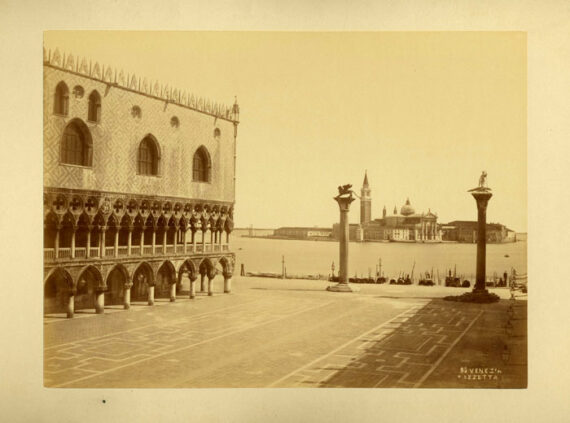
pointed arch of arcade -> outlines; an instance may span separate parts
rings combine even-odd
[[[184,262],[180,267],[178,274],[178,280],[180,281],[183,276],[184,273],[187,273],[190,278],[193,277],[197,277],[199,273],[193,261],[189,259],[188,259],[184,261]]]
[[[211,259],[207,257],[204,257],[200,262],[199,266],[198,266],[200,275],[204,271],[207,273],[213,270],[215,270],[215,263],[213,263]]]
[[[72,276],[64,268],[58,267],[50,271],[44,280],[44,314],[57,313],[65,312],[67,308],[67,304],[70,296],[74,294],[74,282]]]
[[[155,288],[155,298],[166,298],[170,297],[170,293],[171,285],[177,283],[177,274],[174,266],[172,262],[166,259],[159,267],[157,273]]]
[[[106,282],[107,290],[105,294],[105,304],[114,305],[124,304],[124,293],[127,285],[130,285],[131,278],[127,269],[125,266],[119,263],[112,267],[107,274]]]
[[[104,291],[106,288],[101,272],[95,266],[89,265],[82,268],[79,273],[76,284],[75,303],[75,310],[95,308],[95,296],[98,291]]]
[[[220,258],[218,262],[222,269],[222,274],[227,275],[231,275],[233,272],[232,263],[230,259],[224,256]]]
[[[148,288],[150,286],[154,286],[155,282],[155,277],[154,272],[152,268],[149,263],[145,262],[141,262],[137,267],[133,273],[132,277],[131,298],[133,300],[144,300],[147,298]]]

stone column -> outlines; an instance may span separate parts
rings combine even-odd
[[[477,204],[478,216],[477,243],[476,279],[476,281],[473,292],[487,292],[485,284],[486,274],[486,211],[488,202],[492,195],[488,190],[477,190],[471,193],[475,199]]]
[[[351,202],[355,200],[354,199],[351,192],[340,193],[335,199],[338,203],[340,212],[339,239],[339,283],[334,286],[329,286],[327,290],[335,292],[352,292],[357,289],[351,287],[348,282],[348,260],[349,238],[349,227],[348,214]]]
[[[125,311],[130,309],[131,291],[132,284],[128,283],[124,285],[124,299],[123,303]]]
[[[187,248],[186,237],[188,228],[186,227],[185,227],[183,232],[182,237],[184,247],[183,248],[183,253],[186,254],[187,252]]]
[[[105,235],[107,227],[106,226],[102,226],[100,229],[100,258],[103,258],[105,255]]]
[[[195,229],[191,229],[192,241],[193,249],[193,253],[197,252],[196,251],[196,236],[197,230]]]
[[[195,288],[196,283],[195,282],[197,278],[197,276],[193,274],[189,274],[190,284],[190,290],[189,297],[190,299],[194,299],[196,294],[196,286]]]
[[[170,302],[175,302],[176,300],[176,282],[174,282],[170,284]]]
[[[223,273],[224,281],[224,293],[231,293],[232,276],[233,276],[231,272],[225,272]]]
[[[177,241],[179,230],[179,226],[176,226],[175,229],[173,241],[174,253],[175,255],[177,252]]]
[[[114,257],[118,257],[118,251],[119,239],[119,235],[120,227],[116,227],[115,235],[114,240]]]
[[[144,243],[145,231],[145,227],[143,224],[140,238],[140,254],[141,256],[144,255]]]
[[[201,285],[200,290],[201,292],[205,292],[205,283],[206,271],[204,270],[200,270],[200,281]]]
[[[208,279],[208,296],[213,296],[213,281],[217,273],[215,269],[213,269],[209,271],[207,275]]]
[[[103,314],[104,312],[105,298],[105,291],[102,289],[98,288],[96,292],[96,294],[95,309],[97,314]]]
[[[58,259],[59,257],[59,244],[60,232],[62,227],[61,225],[57,225],[56,228],[56,233],[54,243],[54,249],[55,259]]]
[[[206,231],[202,230],[202,252],[205,252],[205,237]]]
[[[74,297],[76,292],[75,289],[71,289],[69,293],[68,300],[66,306],[66,312],[67,318],[73,318],[74,316]]]
[[[71,257],[72,259],[75,258],[75,253],[76,237],[76,233],[77,227],[73,226],[72,228],[71,245]]]
[[[167,238],[168,226],[166,226],[163,233],[163,240],[162,245],[163,243],[163,254],[166,254]]]
[[[127,255],[129,256],[131,255],[132,239],[132,233],[134,228],[131,226],[128,227],[128,231],[127,250]]]
[[[148,286],[148,304],[149,306],[153,306],[154,304],[154,292],[155,288],[154,284]]]
[[[90,257],[91,239],[91,234],[92,226],[88,224],[87,231],[86,252],[86,258],[88,258]]]

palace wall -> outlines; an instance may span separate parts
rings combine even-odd
[[[233,203],[235,199],[234,184],[234,122],[179,105],[174,102],[131,91],[118,85],[47,65],[44,66],[44,186],[132,194],[140,194],[210,200]],[[92,167],[77,166],[60,163],[60,144],[64,128],[74,118],[80,118],[90,130],[93,143]],[[158,140],[160,151],[159,175],[155,176],[137,174],[138,147],[142,139],[150,133]],[[202,144],[208,150],[211,160],[211,182],[192,182],[193,155]],[[63,80],[69,89],[68,114],[64,116],[53,114],[56,85]],[[101,97],[101,115],[99,124],[87,121],[89,94],[96,89]],[[84,92],[82,98],[77,98],[73,91],[75,86],[81,86]],[[134,105],[140,107],[142,113],[140,118],[134,117],[131,112]],[[171,119],[175,115],[179,121],[179,127],[171,126]],[[220,136],[213,136],[216,128],[220,129]]]

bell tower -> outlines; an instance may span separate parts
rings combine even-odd
[[[371,221],[371,192],[368,181],[367,177],[367,173],[365,170],[365,174],[362,188],[361,188],[360,211],[360,223],[362,224],[367,223]]]

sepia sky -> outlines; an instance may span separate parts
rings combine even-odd
[[[236,225],[272,228],[282,226],[329,226],[338,220],[338,208],[333,199],[338,185],[351,183],[358,194],[366,168],[372,192],[372,216],[380,218],[384,204],[391,215],[395,204],[399,209],[408,197],[417,212],[436,212],[441,223],[453,220],[476,220],[476,205],[467,190],[476,186],[482,169],[488,172],[488,183],[494,195],[487,210],[488,222],[500,222],[517,231],[527,230],[526,37],[523,32],[328,32],[45,32],[45,47],[82,56],[230,106],[236,94],[241,108],[237,150]],[[349,219],[353,224],[359,221],[359,203],[354,202]]]

